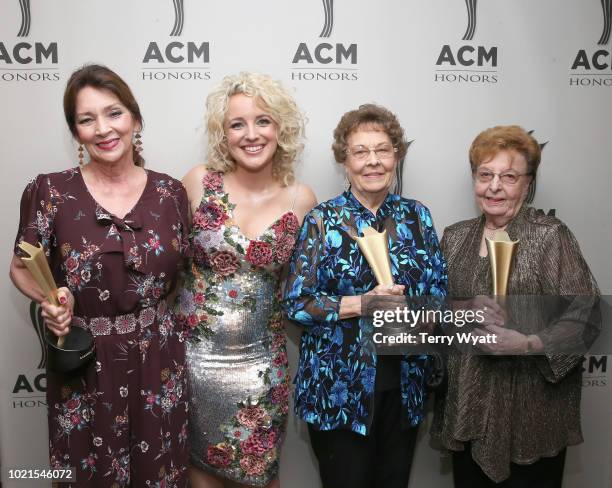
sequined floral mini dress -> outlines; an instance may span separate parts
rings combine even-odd
[[[191,399],[189,432],[192,464],[215,475],[252,486],[265,486],[277,475],[280,449],[284,436],[288,407],[289,378],[284,331],[279,301],[279,281],[281,268],[291,257],[298,230],[298,220],[292,210],[287,211],[255,239],[248,239],[233,222],[233,207],[223,187],[222,173],[208,173],[203,180],[203,197],[193,217],[190,239],[193,253],[184,286],[177,300],[177,315],[189,331],[187,360]]]

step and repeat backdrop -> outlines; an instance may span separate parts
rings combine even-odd
[[[439,233],[452,222],[476,216],[467,153],[471,141],[483,129],[500,124],[520,124],[545,145],[534,206],[554,211],[575,233],[604,294],[612,294],[612,268],[609,257],[612,240],[612,45],[610,41],[612,0],[298,0],[234,1],[206,0],[0,0],[0,122],[2,181],[0,196],[5,262],[0,294],[3,312],[0,346],[0,454],[3,487],[27,486],[7,479],[7,468],[46,466],[47,446],[44,357],[39,335],[43,326],[35,307],[12,287],[7,275],[18,218],[19,198],[29,178],[77,165],[77,151],[64,122],[61,101],[65,84],[72,70],[88,62],[106,64],[121,75],[132,88],[144,114],[143,153],[150,168],[181,178],[204,155],[203,108],[206,94],[224,75],[244,70],[269,73],[289,86],[308,119],[306,149],[299,163],[299,178],[313,187],[320,201],[340,193],[344,179],[331,154],[332,132],[342,113],[368,101],[385,105],[397,114],[411,143],[403,170],[403,194],[429,205]],[[565,488],[612,487],[612,397],[607,356],[597,355],[584,359],[583,417],[584,445],[570,448],[566,465]],[[316,466],[303,423],[291,416],[281,466],[281,483],[292,488],[319,487]],[[410,486],[452,487],[448,460],[431,448],[426,424],[422,429]],[[289,325],[290,355],[294,367],[299,328]]]

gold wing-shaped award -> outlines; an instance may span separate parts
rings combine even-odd
[[[363,237],[354,237],[359,247],[373,271],[379,285],[383,285],[390,286],[394,284],[391,269],[389,250],[387,240],[387,231],[378,232],[370,226],[363,230]]]
[[[17,245],[27,256],[20,258],[29,271],[44,294],[52,305],[59,306],[57,294],[57,287],[48,264],[42,245],[39,243],[35,246],[27,242],[23,241]],[[56,345],[61,348],[65,338],[59,337]]]
[[[492,275],[493,286],[492,295],[502,296],[506,296],[511,265],[518,246],[519,240],[512,241],[507,232],[498,230],[492,239],[486,238],[486,242],[491,269]]]

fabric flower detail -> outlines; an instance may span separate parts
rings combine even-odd
[[[207,254],[203,248],[196,244],[194,244],[193,249],[193,257],[194,263],[200,266],[204,266],[208,264],[209,263],[209,259]]]
[[[76,397],[69,399],[65,404],[66,410],[69,412],[73,412],[77,410],[78,410],[81,405],[81,403],[80,398]]]
[[[215,273],[224,276],[228,276],[234,273],[239,267],[240,263],[237,257],[232,253],[228,251],[216,251],[211,255],[209,259],[211,267]]]
[[[372,393],[374,390],[376,371],[375,367],[368,366],[361,372],[360,379],[365,391],[368,393]]]
[[[265,461],[255,456],[251,455],[245,455],[240,461],[240,466],[248,476],[260,476],[264,474],[266,469]]]
[[[222,187],[222,179],[221,175],[217,172],[208,172],[203,178],[202,183],[205,188],[209,190],[214,192],[219,191]]]
[[[272,365],[278,368],[286,364],[287,364],[287,357],[285,351],[281,351],[273,358]]]
[[[234,450],[230,444],[224,443],[220,443],[215,445],[209,445],[207,451],[207,463],[214,467],[220,468],[224,468],[228,467],[231,463],[234,457]]]
[[[160,237],[158,234],[151,230],[148,230],[149,236],[145,243],[141,244],[148,254],[148,252],[154,252],[155,256],[159,256],[164,250],[164,246],[161,244]]]
[[[214,202],[210,201],[203,203],[196,211],[193,217],[194,225],[204,230],[217,230],[224,224],[228,217],[221,206]]]
[[[67,258],[64,264],[68,272],[75,272],[79,265],[78,256],[78,254],[76,253],[71,253],[70,257]]]
[[[296,215],[292,212],[285,213],[273,227],[274,231],[278,234],[286,233],[294,235],[297,233],[299,227],[299,223]]]
[[[285,382],[274,387],[270,391],[270,400],[273,404],[277,405],[286,403],[288,401],[289,391],[289,387]]]
[[[91,273],[89,269],[83,269],[81,272],[81,277],[84,282],[87,283],[89,282],[91,277]]]
[[[193,238],[193,247],[200,247],[204,250],[209,250],[212,248],[219,249],[221,245],[225,242],[224,238],[224,234],[221,232],[197,232]]]
[[[250,405],[241,409],[237,412],[236,417],[239,423],[249,429],[253,430],[264,422],[267,416],[266,412],[261,406],[255,405]]]
[[[295,244],[295,238],[290,234],[286,234],[279,237],[276,242],[276,249],[277,261],[280,263],[285,263],[291,258]]]
[[[239,444],[243,453],[260,456],[270,449],[274,448],[278,435],[274,429],[267,430],[269,429],[258,428],[244,441]]]
[[[269,265],[272,261],[273,254],[271,245],[269,243],[261,241],[251,241],[249,244],[246,255],[246,259],[255,266],[264,266]]]
[[[280,313],[276,313],[271,316],[269,322],[269,326],[272,331],[277,332],[283,332],[284,328],[282,319],[282,315]]]
[[[336,380],[331,389],[331,393],[330,393],[329,397],[335,406],[339,407],[343,406],[346,402],[348,398],[348,391],[346,383],[339,380]]]
[[[271,347],[274,352],[278,351],[284,348],[286,344],[285,336],[282,334],[274,334],[273,336],[272,343]]]

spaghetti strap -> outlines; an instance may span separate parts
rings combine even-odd
[[[293,185],[294,189],[294,194],[292,202],[290,211],[293,212],[294,212],[295,204],[297,199],[298,193],[297,188],[298,190],[299,185],[296,181]]]

